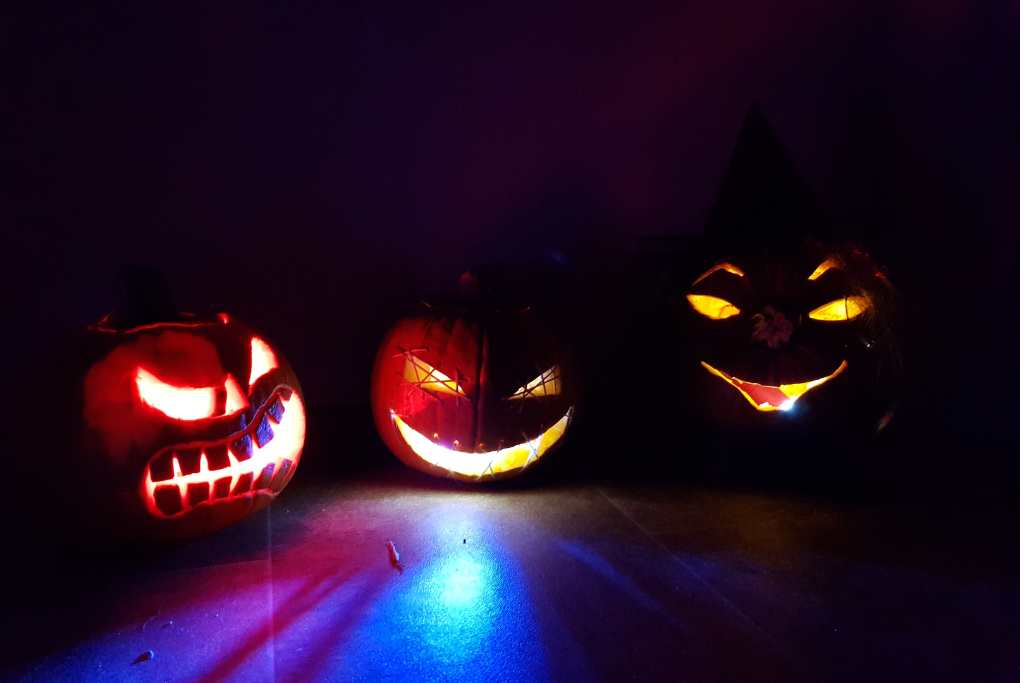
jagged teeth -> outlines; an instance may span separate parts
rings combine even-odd
[[[259,457],[274,437],[272,424],[279,425],[285,413],[285,406],[281,396],[273,396],[260,416],[245,426],[243,435],[232,442],[223,442],[198,450],[183,449],[166,453],[147,467],[146,485],[158,511],[168,517],[176,516],[204,503],[259,491],[278,492],[284,488],[294,464],[290,459],[278,461]],[[216,455],[212,459],[207,450]]]

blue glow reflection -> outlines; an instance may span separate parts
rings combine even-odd
[[[322,674],[334,679],[378,680],[394,671],[389,662],[416,680],[543,680],[548,677],[547,664],[521,569],[496,541],[500,536],[492,524],[474,518],[474,510],[461,502],[440,510],[422,525],[429,532],[422,545],[409,545],[402,558],[408,558],[405,572],[393,581],[343,643],[339,643],[340,663]]]
[[[442,585],[441,600],[444,605],[450,607],[471,607],[483,594],[489,574],[484,566],[474,559],[464,557],[450,558],[438,566],[436,570]]]

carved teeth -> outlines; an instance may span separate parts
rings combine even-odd
[[[275,424],[279,424],[283,417],[285,409],[284,405],[280,397],[275,396],[270,403],[266,413],[273,422]]]
[[[274,426],[287,430],[287,424],[281,427],[292,392],[280,390],[270,398],[245,427],[243,433],[229,444],[227,440],[199,447],[185,446],[162,452],[148,465],[144,484],[150,497],[150,510],[158,516],[176,517],[202,505],[256,492],[279,493],[294,474],[294,461],[280,457],[276,449],[263,453],[274,437]]]
[[[264,447],[272,440],[274,433],[270,421],[267,415],[264,415],[255,431],[255,439],[260,449]]]

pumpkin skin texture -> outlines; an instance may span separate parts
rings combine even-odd
[[[299,382],[284,358],[264,337],[223,312],[205,319],[182,313],[169,320],[130,327],[113,326],[108,317],[87,329],[84,336],[86,367],[79,389],[77,468],[101,526],[108,526],[116,537],[189,537],[212,532],[238,521],[269,504],[290,481],[300,461],[305,437],[305,409]]]
[[[408,466],[433,475],[469,481],[480,481],[514,476],[544,457],[552,448],[561,443],[572,419],[576,400],[575,384],[569,360],[557,342],[529,310],[488,310],[483,313],[458,309],[425,309],[418,315],[398,321],[388,333],[379,348],[373,372],[371,404],[378,433],[392,452]]]

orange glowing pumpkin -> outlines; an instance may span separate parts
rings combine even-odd
[[[263,336],[223,313],[205,318],[183,313],[162,321],[127,327],[117,325],[109,316],[87,329],[85,341],[89,363],[80,387],[78,467],[91,488],[90,498],[103,497],[96,507],[115,515],[121,534],[145,528],[158,535],[191,536],[220,529],[269,504],[290,481],[300,461],[305,435],[306,413],[298,380],[280,353]]]
[[[471,481],[511,477],[533,465],[561,443],[573,417],[576,398],[571,368],[565,352],[529,309],[502,310],[476,306],[468,308],[424,308],[420,314],[398,321],[380,345],[372,380],[372,407],[378,432],[395,455],[407,465],[434,475]]]

